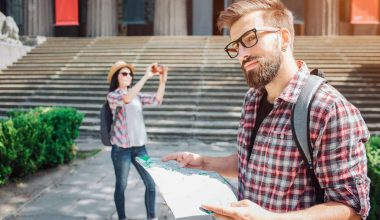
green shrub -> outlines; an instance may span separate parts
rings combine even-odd
[[[28,110],[27,109],[19,108],[14,108],[10,110],[11,111],[6,112],[6,114],[9,118],[13,118],[23,114],[26,114]]]
[[[7,114],[11,119],[0,121],[0,185],[5,183],[9,177],[20,177],[32,173],[41,168],[54,167],[60,164],[70,162],[74,156],[73,145],[74,147],[74,139],[78,137],[80,131],[78,131],[83,119],[83,114],[72,108],[37,108],[27,112],[20,110],[13,110]]]
[[[41,117],[43,124],[46,122],[51,122],[45,125],[51,125],[45,127],[44,131],[49,131],[42,135],[48,136],[45,143],[47,153],[46,154],[46,158],[47,162],[43,165],[47,167],[54,166],[71,161],[73,159],[74,155],[73,151],[74,141],[79,135],[79,126],[81,125],[83,118],[83,114],[79,114],[76,110],[67,108],[54,108],[56,109],[50,110],[50,114],[45,114]]]
[[[17,157],[17,156],[16,152],[14,148],[15,143],[16,131],[13,126],[13,121],[11,120],[4,120],[0,122],[0,185],[5,184],[12,172],[12,167],[13,161],[15,161]]]
[[[17,176],[17,177],[26,175],[26,174],[35,172],[40,166],[43,159],[44,152],[44,148],[40,144],[40,138],[39,134],[41,131],[41,124],[38,115],[34,115],[30,113],[20,114],[12,118],[14,127],[16,130],[16,134],[14,148],[16,150],[17,158],[17,162],[14,164],[13,169],[12,176]]]
[[[370,197],[371,209],[368,218],[368,220],[376,220],[380,219],[380,138],[379,136],[375,136],[370,138],[366,145],[367,154],[368,162],[368,175],[371,180],[370,191]]]

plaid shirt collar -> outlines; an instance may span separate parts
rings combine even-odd
[[[113,91],[119,94],[123,94],[127,93],[127,89],[123,89],[119,87],[120,88],[118,88]]]
[[[304,81],[309,73],[309,70],[305,62],[298,60],[297,63],[299,69],[292,79],[288,84],[278,98],[288,102],[295,104],[296,102],[301,91],[301,89],[305,81]]]

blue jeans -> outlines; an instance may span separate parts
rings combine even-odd
[[[126,148],[122,148],[114,145],[112,146],[111,157],[113,162],[116,179],[115,189],[114,194],[114,199],[119,219],[126,219],[125,210],[125,200],[124,193],[127,186],[128,176],[130,168],[131,162],[133,163],[144,183],[146,188],[145,193],[145,205],[148,219],[155,218],[155,184],[152,178],[135,159],[138,156],[148,155],[145,146]]]

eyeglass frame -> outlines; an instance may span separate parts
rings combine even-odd
[[[250,48],[254,46],[258,43],[258,39],[257,32],[259,31],[276,32],[280,31],[282,29],[279,27],[274,27],[265,26],[261,27],[254,27],[254,28],[249,30],[244,33],[237,39],[227,44],[224,48],[225,51],[231,59],[232,59],[238,56],[239,55],[239,51],[237,51],[237,55],[232,57],[228,51],[228,46],[232,44],[233,43],[238,43],[238,45],[240,44],[245,48]],[[249,47],[245,45],[243,41],[242,40],[247,34],[248,33],[252,32],[252,30],[255,35],[256,39],[256,43]]]

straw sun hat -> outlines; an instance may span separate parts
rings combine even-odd
[[[125,63],[124,61],[118,61],[114,63],[111,67],[108,73],[107,80],[110,83],[114,74],[119,70],[126,67],[130,69],[133,75],[135,71],[135,69],[134,65]]]

